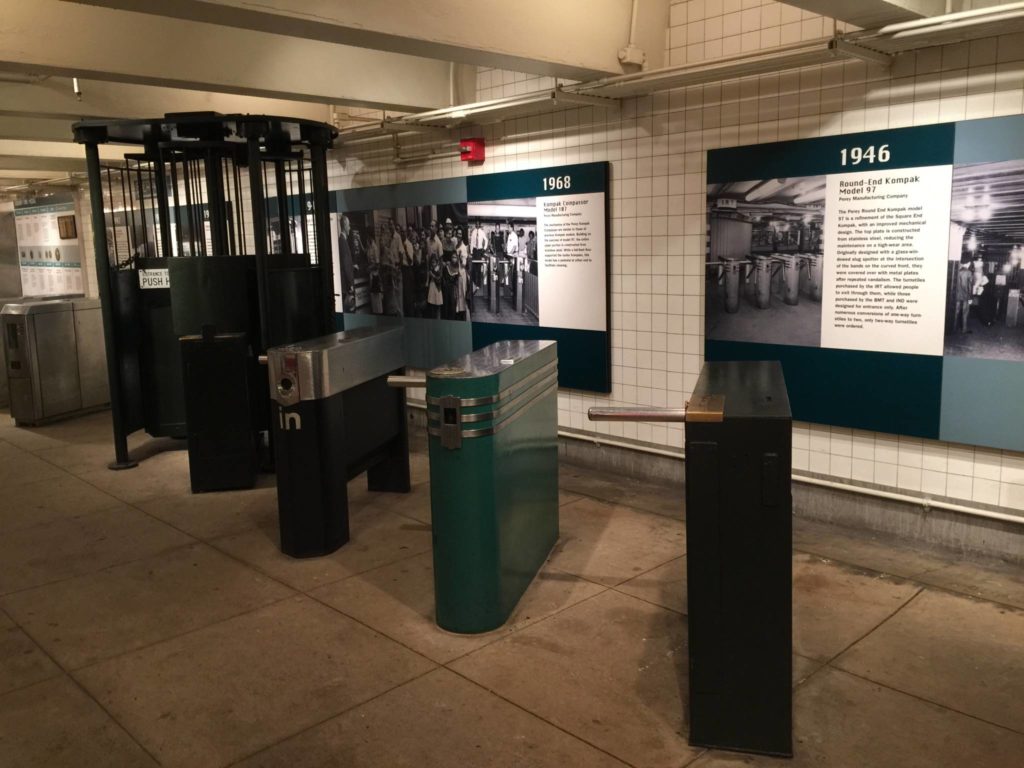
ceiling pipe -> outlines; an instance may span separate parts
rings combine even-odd
[[[1024,2],[1015,2],[984,8],[945,14],[941,16],[930,17],[891,24],[880,28],[874,31],[880,35],[888,35],[924,27],[930,27],[943,26],[950,22],[959,22],[963,20],[972,20],[996,14],[1000,15],[1013,11],[1024,11]]]
[[[47,74],[31,73],[0,72],[0,82],[4,82],[22,84],[35,84],[45,81],[52,76]]]
[[[698,63],[622,74],[538,92],[484,102],[457,105],[407,115],[384,121],[372,131],[357,129],[342,132],[339,142],[374,141],[428,127],[447,129],[463,124],[481,125],[539,113],[588,105],[615,106],[623,98],[690,86],[792,70],[802,67],[857,60],[888,67],[896,54],[916,49],[912,37],[929,34],[941,37],[944,30],[953,33],[998,21],[1024,19],[1024,1],[1009,4],[888,25],[878,29],[838,35],[778,47],[757,53],[717,58]],[[955,40],[965,39],[962,34],[957,34]],[[929,45],[941,44],[930,40]]]

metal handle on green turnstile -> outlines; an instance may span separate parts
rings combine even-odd
[[[680,409],[652,407],[593,407],[588,410],[588,418],[592,421],[666,422],[720,422],[724,420],[724,395],[703,395],[694,398],[686,403],[685,407]]]
[[[411,388],[426,387],[427,382],[425,377],[417,376],[395,375],[391,375],[387,377],[387,385],[396,388]]]

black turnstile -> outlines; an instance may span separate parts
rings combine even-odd
[[[387,386],[387,375],[402,372],[405,364],[403,330],[399,324],[338,333],[268,350],[271,396],[275,402],[273,431],[276,463],[281,550],[292,557],[313,557],[331,553],[349,540],[347,481],[366,471],[370,491],[408,492],[410,488],[408,441],[404,391]]]
[[[791,414],[782,368],[778,362],[709,362],[703,367],[686,418],[686,506],[690,700],[690,744],[784,756],[792,756],[792,587]],[[719,402],[724,406],[717,421]]]
[[[239,333],[215,334],[208,325],[202,335],[186,335],[180,339],[191,488],[193,492],[204,492],[251,488],[255,485],[257,467],[257,436],[251,422],[249,383],[251,376],[251,349],[246,335]]]
[[[591,420],[686,422],[686,501],[690,741],[692,745],[782,756],[792,756],[792,631],[791,414],[782,368],[778,362],[706,362],[687,408],[591,408]]]

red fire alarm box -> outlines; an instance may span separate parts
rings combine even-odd
[[[479,162],[485,160],[485,146],[483,138],[466,138],[460,140],[460,156],[462,161],[475,162]]]

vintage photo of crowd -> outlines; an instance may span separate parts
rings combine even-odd
[[[954,170],[947,286],[945,355],[1007,360],[1024,360],[1024,226],[1024,160],[955,166]]]
[[[537,247],[535,218],[527,222],[510,219],[491,221],[469,216],[466,203],[348,212],[333,215],[344,312],[463,321],[537,324]],[[531,283],[534,301],[526,304],[526,282]]]

